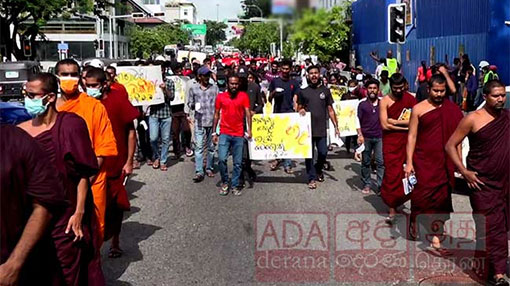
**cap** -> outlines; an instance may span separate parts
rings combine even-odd
[[[479,64],[479,68],[484,68],[489,66],[489,63],[486,61],[481,61]]]
[[[211,71],[207,66],[203,66],[199,68],[197,72],[198,75],[205,75],[211,73]]]
[[[357,74],[356,77],[357,82],[358,81],[362,81],[363,79],[363,74]]]
[[[104,63],[100,60],[98,59],[95,59],[91,60],[88,64],[88,65],[98,68],[102,68],[104,67]]]
[[[356,66],[356,70],[357,69],[361,71],[363,71],[363,67],[361,65],[357,65],[359,66]]]

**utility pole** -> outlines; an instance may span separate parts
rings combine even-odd
[[[216,14],[217,18],[217,23],[219,20],[219,3],[217,3],[216,6],[216,10],[217,14],[216,12],[217,16]]]

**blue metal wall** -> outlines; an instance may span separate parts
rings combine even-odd
[[[402,62],[403,73],[411,84],[411,88],[415,91],[414,81],[417,69],[421,61],[425,60],[429,63],[431,46],[435,48],[435,62],[444,62],[446,54],[451,64],[454,58],[458,57],[460,44],[464,46],[464,53],[468,54],[475,68],[482,59],[498,66],[498,72],[501,78],[506,84],[510,84],[510,27],[505,27],[504,20],[510,20],[510,0],[416,0],[415,28],[409,33],[406,42],[402,48]],[[383,58],[389,48],[396,54],[396,46],[387,43],[386,19],[387,5],[396,2],[391,0],[359,0],[353,3],[353,30],[354,36],[353,41],[358,63],[370,72],[374,72],[376,65],[369,55],[374,50]],[[409,50],[409,62],[405,57]]]
[[[417,21],[416,25],[417,31],[417,38],[443,37],[453,35],[461,35],[485,33],[488,31],[489,11],[489,0],[416,0],[416,15]],[[501,3],[509,0],[499,0]]]

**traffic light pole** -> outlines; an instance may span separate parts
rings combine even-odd
[[[402,44],[398,43],[396,44],[397,46],[397,51],[396,56],[397,54],[397,59],[398,63],[402,66],[402,56],[401,54]]]

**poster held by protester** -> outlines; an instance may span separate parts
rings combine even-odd
[[[340,133],[340,136],[344,137],[357,135],[357,128],[359,128],[359,121],[357,115],[357,109],[359,104],[359,100],[346,100],[333,103],[333,108],[335,111],[337,118],[338,125]],[[329,126],[330,138],[335,138],[335,132],[333,124],[330,119]],[[332,141],[331,143],[336,143]]]
[[[266,160],[287,158],[285,159],[312,158],[311,125],[311,116],[309,112],[304,117],[296,113],[281,113],[279,114],[266,115],[258,114],[254,115],[252,121],[252,138],[249,143],[249,151],[251,160]]]
[[[170,101],[170,105],[174,105],[185,104],[186,102],[186,90],[187,82],[189,81],[189,77],[185,76],[169,76],[168,78],[174,82],[175,91],[175,95],[174,100]]]
[[[163,81],[162,79],[161,66],[121,66],[117,68],[117,80],[120,84],[124,85],[129,95],[129,99],[134,106],[151,105],[160,104],[164,102],[164,95],[162,90],[159,86]]]
[[[331,87],[330,85],[330,90],[332,97],[335,102],[339,102],[344,94],[347,93],[347,89],[348,90],[346,86],[332,85]]]

